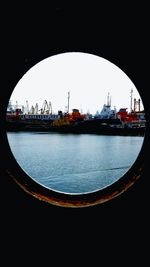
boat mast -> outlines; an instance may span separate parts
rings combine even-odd
[[[69,115],[69,110],[70,98],[70,92],[68,92],[68,106],[67,111]]]
[[[132,98],[133,90],[132,88],[131,91],[131,98],[130,111],[132,114],[132,104],[133,96]]]
[[[108,91],[107,100],[107,106],[110,107],[111,105],[111,97],[109,92]]]

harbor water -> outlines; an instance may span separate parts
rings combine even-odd
[[[24,171],[34,180],[42,185],[53,190],[72,194],[92,192],[101,189],[110,185],[122,177],[130,168],[136,160],[143,144],[144,137],[140,136],[109,136],[90,134],[64,134],[45,132],[8,132],[7,135],[10,147],[16,160]]]

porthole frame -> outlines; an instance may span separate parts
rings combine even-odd
[[[111,200],[118,196],[127,190],[137,182],[143,175],[145,168],[145,164],[144,159],[148,137],[147,117],[146,120],[146,129],[145,133],[142,147],[140,152],[135,162],[129,170],[117,181],[103,189],[97,190],[93,192],[80,194],[71,194],[60,192],[55,191],[45,187],[40,184],[27,175],[21,168],[15,159],[11,151],[7,138],[7,132],[5,122],[5,118],[6,110],[7,106],[5,105],[3,110],[2,119],[2,123],[3,127],[2,132],[2,140],[3,144],[6,149],[5,158],[6,163],[7,161],[7,166],[6,170],[7,176],[11,179],[26,192],[41,201],[43,201],[56,206],[76,208],[93,206],[101,204]],[[9,103],[7,98],[7,100],[5,104]],[[142,98],[144,108],[145,104]],[[139,92],[141,96],[142,97],[141,93]]]

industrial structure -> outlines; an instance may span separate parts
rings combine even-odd
[[[84,114],[80,113],[78,109],[74,108],[70,113],[70,92],[68,92],[67,110],[63,113],[60,109],[57,114],[53,113],[52,107],[52,103],[50,101],[44,100],[42,107],[40,109],[37,102],[34,107],[33,104],[30,108],[27,100],[26,102],[26,107],[18,105],[18,102],[13,106],[10,100],[7,108],[6,121],[8,129],[47,129],[52,131],[55,130],[59,130],[63,127],[70,127],[63,130],[78,129],[79,133],[82,127],[82,131],[93,132],[99,131],[107,127],[109,130],[119,128],[125,129],[130,128],[141,128],[145,129],[146,126],[145,113],[143,109],[141,112],[140,99],[136,100],[136,98],[133,99],[133,90],[131,90],[131,99],[130,112],[127,111],[127,108],[121,107],[118,112],[115,107],[113,110],[111,107],[111,97],[108,92],[107,99],[107,103],[103,105],[102,110],[98,113],[94,115],[90,114]]]

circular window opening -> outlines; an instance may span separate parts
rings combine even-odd
[[[26,72],[17,84],[13,91],[9,100],[6,117],[7,127],[7,137],[13,156],[25,175],[24,181],[43,191],[40,197],[47,191],[48,197],[57,194],[58,200],[49,202],[58,203],[62,197],[69,198],[80,206],[83,199],[87,199],[85,205],[95,204],[95,200],[88,201],[91,196],[97,199],[97,194],[107,191],[111,188],[111,195],[115,187],[121,184],[124,176],[128,181],[128,174],[136,162],[141,151],[144,139],[146,121],[143,103],[136,87],[127,75],[117,66],[104,58],[91,54],[76,52],[70,52],[52,56],[41,61]],[[27,191],[33,192],[35,190],[29,186]]]

